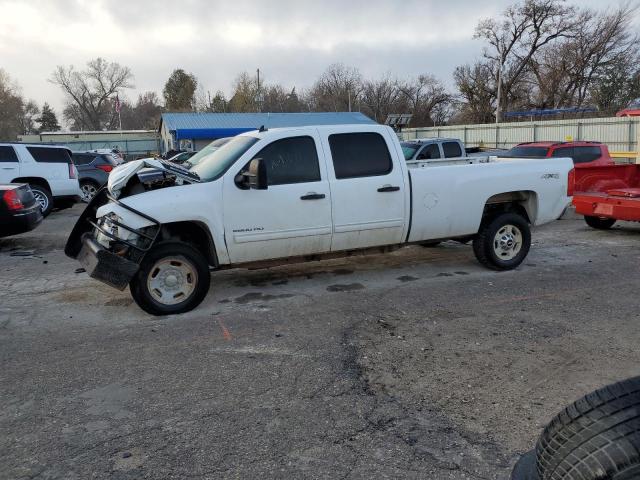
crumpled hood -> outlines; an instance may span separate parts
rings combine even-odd
[[[145,158],[128,162],[120,165],[116,167],[110,172],[107,183],[107,188],[109,192],[114,198],[118,198],[122,190],[133,176],[145,169],[169,173],[189,183],[194,183],[199,182],[199,177],[195,174],[180,166],[164,161],[152,158]]]

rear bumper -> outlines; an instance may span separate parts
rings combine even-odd
[[[631,198],[617,197],[594,193],[592,194],[587,193],[581,194],[577,193],[572,200],[577,213],[586,216],[591,216],[605,218],[612,218],[617,220],[636,221],[640,221],[640,198]]]
[[[138,270],[140,266],[138,264],[111,252],[98,243],[88,232],[82,236],[82,246],[77,258],[92,279],[93,278],[120,290],[124,290]]]
[[[0,237],[4,237],[27,232],[33,230],[42,222],[43,218],[39,205],[37,205],[32,208],[5,216],[3,215],[0,219],[2,226],[0,230]]]

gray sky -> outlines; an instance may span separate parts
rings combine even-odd
[[[455,66],[471,61],[481,53],[482,44],[472,39],[474,28],[480,18],[497,15],[514,0],[313,0],[275,0],[269,1],[225,0],[0,0],[0,64],[21,86],[24,95],[41,103],[48,100],[59,114],[64,99],[58,88],[47,81],[56,65],[73,65],[82,68],[87,61],[98,56],[129,66],[135,76],[135,89],[125,95],[134,99],[138,92],[152,90],[160,93],[170,72],[178,67],[194,73],[205,89],[214,93],[218,88],[229,94],[234,77],[243,70],[253,72],[258,66],[268,82],[279,82],[286,86],[308,87],[330,63],[339,62],[358,67],[365,77],[378,77],[388,72],[400,78],[430,72],[449,85]],[[574,4],[600,8],[617,6],[619,1],[573,0]]]

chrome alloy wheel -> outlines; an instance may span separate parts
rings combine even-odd
[[[497,257],[502,260],[511,260],[517,256],[521,249],[523,244],[523,235],[519,228],[510,224],[506,224],[498,230],[494,238],[493,245],[494,251]]]
[[[194,291],[198,280],[197,270],[193,264],[182,257],[164,258],[155,263],[148,276],[147,281],[147,288],[154,300],[164,305],[174,305],[187,300]]]
[[[83,201],[87,203],[90,202],[97,192],[97,189],[95,185],[91,183],[85,183],[81,185],[81,197]]]
[[[40,206],[42,211],[45,212],[47,209],[49,205],[49,201],[46,195],[38,190],[32,190],[32,192],[36,200]]]

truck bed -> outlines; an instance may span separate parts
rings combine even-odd
[[[631,221],[640,221],[640,165],[628,164],[576,169],[575,190],[573,201],[577,213],[586,216]]]

